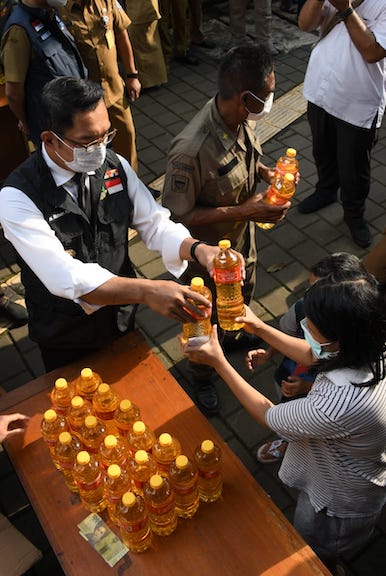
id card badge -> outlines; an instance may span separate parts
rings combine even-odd
[[[109,49],[110,49],[114,48],[115,44],[115,39],[113,30],[107,30],[105,35],[108,48]]]

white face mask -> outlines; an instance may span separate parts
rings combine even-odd
[[[333,344],[335,342],[319,343],[311,334],[307,326],[307,322],[305,318],[300,321],[301,327],[303,331],[305,339],[310,346],[313,354],[315,358],[324,360],[329,359],[336,357],[339,353],[339,351],[330,352],[323,350],[323,347],[329,345]]]
[[[103,165],[106,157],[106,144],[102,143],[96,144],[89,148],[88,150],[81,147],[75,147],[73,148],[67,144],[58,136],[54,133],[55,137],[59,140],[73,152],[73,161],[66,161],[56,150],[56,154],[68,168],[71,171],[85,173],[95,171]]]
[[[64,6],[67,4],[67,0],[46,0],[47,4],[52,7],[57,8],[59,8]]]
[[[247,120],[256,121],[264,115],[269,113],[271,111],[274,99],[274,94],[275,93],[271,92],[267,99],[264,101],[259,98],[252,93],[250,93],[253,97],[259,101],[259,102],[264,103],[264,107],[262,111],[258,113],[254,113],[249,111],[247,107],[248,113]]]

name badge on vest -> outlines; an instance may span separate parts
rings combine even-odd
[[[104,184],[108,194],[114,194],[123,190],[123,185],[117,168],[106,170],[104,177]]]

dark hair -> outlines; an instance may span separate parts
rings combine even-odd
[[[311,267],[311,273],[318,278],[323,278],[330,275],[332,280],[337,282],[349,279],[353,279],[361,277],[367,273],[360,259],[356,256],[352,254],[344,252],[340,252],[338,253],[334,253],[323,258]]]
[[[263,88],[266,82],[267,77],[274,69],[272,57],[265,47],[260,45],[252,46],[247,45],[234,48],[228,51],[220,63],[218,71],[218,90],[221,97],[226,100],[232,98],[235,94],[239,94],[248,90],[255,94]]]
[[[370,385],[378,383],[385,375],[385,357],[386,317],[378,284],[375,278],[364,270],[363,274],[359,278],[337,281],[332,275],[320,279],[309,289],[304,298],[304,309],[306,315],[329,342],[339,341],[339,353],[337,357],[319,363],[318,370],[325,371],[340,368],[367,368],[373,373],[373,379],[360,385]]]
[[[91,81],[69,77],[62,77],[54,79],[46,84],[43,89],[41,99],[41,118],[42,130],[51,130],[59,134],[64,134],[66,130],[72,128],[74,115],[79,112],[91,111],[95,109],[103,97],[103,90],[101,86]]]

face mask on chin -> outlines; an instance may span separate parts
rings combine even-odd
[[[59,140],[66,146],[72,150],[73,154],[73,161],[66,161],[55,149],[55,153],[70,171],[85,173],[94,171],[101,167],[105,161],[107,148],[105,143],[96,144],[91,151],[87,151],[85,148],[68,146],[63,140],[54,133],[55,137]]]
[[[250,112],[247,107],[248,113],[247,120],[254,121],[256,121],[263,116],[271,111],[274,99],[274,94],[272,91],[266,100],[265,100],[263,109],[261,112],[257,113]]]
[[[322,344],[315,340],[309,331],[307,325],[306,319],[305,318],[300,321],[300,324],[304,334],[304,338],[311,348],[313,354],[316,358],[320,360],[324,360],[331,359],[339,355],[339,351],[330,351],[330,352],[323,350],[323,346],[333,344],[333,342],[328,342]]]

